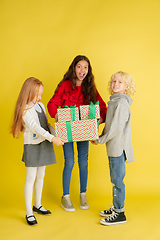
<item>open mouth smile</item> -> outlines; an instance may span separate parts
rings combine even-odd
[[[85,73],[81,73],[79,74],[80,78],[83,78],[85,75]]]

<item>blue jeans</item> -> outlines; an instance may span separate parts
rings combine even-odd
[[[109,161],[110,175],[111,181],[113,185],[113,205],[116,211],[119,212],[124,212],[125,191],[125,185],[123,180],[125,176],[126,171],[125,160],[125,154],[123,151],[123,154],[121,156],[117,157],[110,157],[108,156]]]
[[[79,169],[80,179],[80,192],[86,192],[88,175],[88,153],[89,143],[88,141],[84,141],[82,142],[77,142],[78,158]],[[67,142],[69,143],[64,143],[63,147],[65,162],[63,173],[63,195],[69,194],[70,185],[71,175],[74,164],[74,151],[73,142]]]

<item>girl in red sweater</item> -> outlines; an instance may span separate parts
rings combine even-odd
[[[106,105],[97,90],[94,81],[94,77],[92,73],[92,68],[89,60],[86,56],[78,55],[74,59],[68,69],[63,78],[58,85],[53,96],[50,100],[47,105],[50,116],[57,121],[57,108],[66,105],[68,106],[76,104],[77,108],[81,105],[86,105],[92,102],[99,101],[100,107],[100,123],[105,122],[106,110]],[[73,142],[67,142],[69,143],[64,143],[63,147],[65,162],[63,173],[63,195],[61,201],[61,205],[63,209],[69,212],[74,212],[75,209],[71,202],[69,193],[71,176],[72,171],[74,164],[74,153]],[[89,207],[86,196],[88,173],[88,153],[89,141],[80,141],[82,142],[77,142],[78,160],[80,176],[80,209],[88,209]]]

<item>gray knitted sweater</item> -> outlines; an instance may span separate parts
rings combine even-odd
[[[106,119],[105,126],[101,136],[99,138],[98,143],[102,144],[106,143],[107,151],[107,155],[111,157],[117,157],[122,155],[123,151],[125,151],[126,158],[127,162],[131,162],[134,161],[134,156],[133,152],[131,135],[130,118],[131,118],[130,107],[133,101],[128,95],[118,93],[111,96],[108,105]]]

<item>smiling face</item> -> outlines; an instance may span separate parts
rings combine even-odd
[[[88,62],[84,60],[79,61],[76,65],[75,68],[76,78],[77,76],[76,81],[76,86],[81,86],[83,80],[84,80],[88,73]]]
[[[41,96],[43,92],[43,87],[42,84],[39,88],[38,92],[37,93],[32,101],[35,105],[37,103],[41,100]]]
[[[116,76],[115,76],[111,83],[111,87],[113,94],[119,93],[124,94],[126,89],[127,89],[127,85],[125,81],[123,80],[122,76],[118,75]]]

